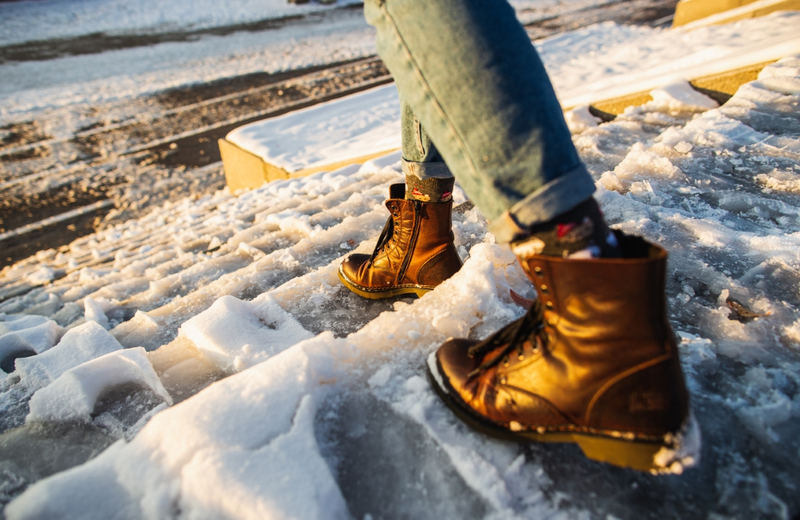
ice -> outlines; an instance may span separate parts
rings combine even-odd
[[[27,422],[63,421],[88,419],[94,410],[97,400],[105,389],[129,383],[135,383],[150,389],[167,403],[172,405],[172,398],[165,390],[148,359],[143,348],[139,347],[110,353],[86,362],[66,371],[50,384],[34,393],[30,402],[30,412],[26,419]]]
[[[59,378],[63,373],[85,362],[121,349],[120,343],[101,326],[94,322],[87,322],[68,331],[54,347],[39,355],[27,358],[18,359],[16,365],[16,372],[20,377],[22,382],[30,389],[42,388]]]
[[[196,347],[218,363],[223,370],[234,369],[238,371],[258,363],[281,352],[292,345],[312,336],[270,297],[261,298],[252,302],[245,302],[231,296],[224,296],[216,301],[210,308],[184,323],[179,333],[192,341]]]

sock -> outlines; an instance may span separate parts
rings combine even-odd
[[[590,198],[567,212],[547,222],[533,226],[528,236],[511,244],[516,254],[523,256],[536,254],[569,258],[617,258],[622,254],[615,236],[606,223],[599,206],[594,198]]]
[[[406,191],[405,198],[409,200],[417,200],[423,202],[447,202],[451,200],[455,179],[454,177],[442,178],[434,178],[420,179],[415,175],[406,175]]]

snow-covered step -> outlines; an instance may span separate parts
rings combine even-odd
[[[266,181],[305,176],[320,171],[331,171],[355,163],[360,163],[398,149],[400,145],[399,133],[400,106],[395,85],[387,85],[277,117],[239,127],[219,141],[227,182],[231,190],[258,187]]]

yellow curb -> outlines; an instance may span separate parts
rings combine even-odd
[[[230,142],[223,138],[218,140],[227,184],[232,194],[241,189],[251,189],[259,187],[266,182],[285,179],[302,177],[323,171],[333,171],[352,164],[361,164],[369,160],[394,152],[397,148],[385,150],[340,161],[294,171],[290,171],[267,162],[260,157]]]
[[[729,23],[744,19],[764,16],[773,12],[791,10],[800,10],[800,0],[680,0],[676,8],[672,27],[682,27],[689,30],[710,25],[715,25]]]
[[[697,78],[689,81],[690,85],[696,90],[710,97],[722,105],[732,97],[741,85],[757,79],[760,72],[763,68],[777,60],[768,61],[722,73]],[[590,106],[593,113],[605,121],[610,121],[616,116],[623,113],[627,107],[644,105],[653,99],[648,90],[613,98],[592,102]],[[564,110],[572,109],[576,107],[569,107]]]

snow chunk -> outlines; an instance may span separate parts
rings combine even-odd
[[[31,284],[36,285],[40,285],[45,284],[51,281],[55,278],[55,271],[47,266],[43,266],[38,269],[29,275],[28,275],[27,279]]]
[[[68,331],[56,346],[37,356],[18,359],[16,363],[18,372],[23,382],[31,389],[42,388],[58,378],[66,371],[83,363],[109,353],[123,349],[118,341],[96,322],[88,322]]]
[[[601,121],[600,119],[592,115],[588,105],[583,105],[574,108],[564,113],[565,120],[569,129],[572,134],[578,134],[590,128],[596,128]]]
[[[796,95],[800,94],[800,56],[789,56],[765,67],[759,74],[758,79],[765,86],[772,91],[788,95]]]
[[[689,419],[682,429],[674,438],[675,447],[671,449],[663,447],[654,455],[654,465],[660,469],[654,470],[653,473],[667,474],[682,474],[684,469],[698,464],[700,460],[701,446],[701,434],[699,425],[693,413],[690,413]]]
[[[391,366],[385,365],[378,370],[368,381],[371,388],[375,388],[385,386],[391,376],[392,370]]]
[[[48,386],[35,392],[30,402],[30,412],[25,421],[64,421],[78,419],[88,419],[94,409],[97,399],[105,389],[122,384],[133,382],[149,388],[168,403],[172,404],[172,399],[161,383],[142,347],[117,351],[105,355],[82,364],[65,372]]]
[[[668,180],[683,180],[684,176],[680,169],[673,164],[668,158],[663,157],[645,149],[641,143],[636,143],[631,149],[623,161],[614,169],[614,173],[618,179],[627,180],[631,180],[653,178],[658,178]]]
[[[761,83],[768,89],[781,94],[790,95],[796,95],[800,94],[800,77],[786,77],[782,76],[780,77],[772,77],[761,80]]]
[[[206,518],[210,516],[248,520],[258,520],[266,518],[319,519],[345,519],[350,518],[342,495],[325,461],[320,455],[314,432],[314,417],[316,409],[311,396],[305,396],[301,401],[291,429],[261,449],[251,452],[242,450],[216,451],[200,451],[184,469],[183,492],[194,500],[184,510],[188,518]],[[280,468],[280,472],[265,471],[265,468]]]
[[[798,319],[789,326],[785,328],[785,333],[787,337],[796,343],[796,346],[800,347],[800,319]]]
[[[785,57],[763,68],[759,74],[758,79],[760,80],[772,77],[800,77],[800,55],[794,55]]]
[[[266,222],[279,226],[282,231],[299,234],[302,236],[312,236],[316,233],[322,230],[321,226],[312,226],[308,215],[304,215],[294,210],[286,210],[279,213],[267,215]]]
[[[678,81],[666,86],[652,90],[650,93],[654,100],[646,105],[650,110],[663,110],[669,112],[700,112],[719,107],[719,105],[716,101],[708,97],[693,89],[687,81]]]
[[[227,370],[232,368],[238,371],[260,362],[285,350],[295,344],[313,336],[276,303],[272,298],[265,298],[258,302],[245,302],[231,296],[224,296],[216,301],[209,309],[184,323],[181,328],[181,334],[189,339],[222,368]]]
[[[28,315],[12,315],[0,314],[0,359],[7,354],[5,344],[20,342],[26,344],[33,351],[38,354],[50,349],[55,343],[61,334],[61,327],[54,321],[42,316]]]
[[[108,319],[105,314],[103,302],[95,300],[89,297],[84,298],[85,316],[86,321],[93,321],[101,325],[104,329],[109,330],[110,326]]]

